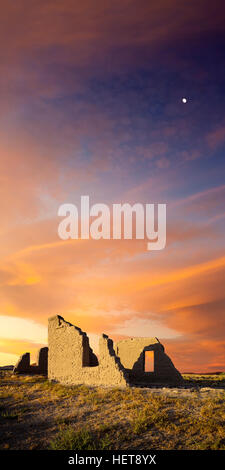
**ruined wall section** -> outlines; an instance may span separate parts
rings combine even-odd
[[[13,372],[14,374],[25,373],[29,373],[30,371],[31,366],[30,365],[30,353],[28,352],[20,356],[15,366],[14,367]]]
[[[157,338],[130,338],[130,339],[119,341],[116,345],[116,353],[124,367],[130,372],[129,374],[131,383],[152,383],[156,382],[179,383],[183,381],[183,379],[181,375],[165,352],[163,346]],[[154,372],[145,372],[144,367],[144,361],[145,351],[154,351]]]
[[[38,371],[37,373],[45,375],[47,375],[48,361],[48,347],[44,347],[40,349],[39,349],[37,353],[37,357],[36,361],[37,363]]]
[[[67,322],[60,316],[56,316],[49,319],[49,325],[48,329],[49,341],[48,372],[49,379],[58,381],[64,384],[73,385],[73,384],[102,385],[111,386],[115,385],[120,386],[126,386],[128,381],[126,373],[118,358],[116,357],[112,342],[104,334],[100,340],[99,355],[99,362],[89,345],[89,340],[86,334],[80,329]]]
[[[48,377],[51,379],[58,379],[56,380],[67,382],[73,371],[80,371],[83,366],[89,365],[89,358],[86,338],[85,338],[80,329],[65,321],[62,317],[57,315],[49,319],[48,324],[48,343],[49,347],[48,364]]]
[[[130,369],[134,369],[138,372],[143,372],[143,362],[144,360],[142,355],[144,348],[157,344],[160,344],[157,338],[144,338],[138,337],[136,338],[131,338],[122,340],[117,342],[115,346],[116,353],[119,357],[122,364],[125,368]],[[138,358],[140,358],[139,362],[137,363]]]
[[[28,352],[22,355],[21,355],[14,368],[13,371],[14,374],[38,374],[47,375],[48,355],[48,347],[44,347],[40,349],[39,349],[37,353],[37,360],[35,365],[31,365],[30,362],[30,353]]]
[[[129,376],[126,372],[120,360],[117,356],[113,347],[113,342],[108,336],[103,334],[99,342],[100,371],[100,379],[102,383],[106,385],[110,384],[113,385],[124,386],[128,385],[129,380]]]

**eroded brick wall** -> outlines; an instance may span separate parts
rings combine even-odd
[[[137,382],[145,383],[159,382],[174,383],[183,382],[182,376],[174,366],[171,360],[165,352],[163,346],[157,338],[131,338],[124,340],[118,342],[115,347],[117,356],[119,357],[122,364],[129,372],[131,384]],[[145,351],[153,351],[154,355],[154,372],[145,372]]]
[[[121,364],[119,358],[116,357],[112,341],[105,334],[100,338],[99,347],[99,359],[97,359],[90,347],[88,337],[81,329],[76,327],[65,321],[62,317],[57,315],[49,319],[48,330],[48,343],[49,347],[48,362],[48,376],[50,380],[55,380],[65,384],[83,384],[91,385],[124,386],[128,385],[128,380],[126,372],[124,368]]]
[[[18,374],[36,374],[47,375],[48,357],[48,347],[44,347],[40,349],[39,348],[37,355],[37,361],[35,365],[31,365],[30,362],[30,353],[28,352],[22,355],[17,362],[13,370],[13,373]]]

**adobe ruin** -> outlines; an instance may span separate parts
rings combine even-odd
[[[47,375],[48,363],[48,347],[44,347],[38,350],[36,363],[31,365],[30,362],[30,353],[28,352],[22,355],[17,362],[13,369],[13,373],[18,374],[36,374]]]
[[[113,342],[107,335],[103,334],[99,340],[99,353],[97,357],[90,346],[88,335],[79,328],[64,320],[62,316],[57,315],[48,319],[48,348],[42,348],[43,352],[39,352],[39,359],[38,366],[30,366],[30,358],[29,353],[24,354],[13,371],[17,373],[40,373],[48,375],[48,380],[55,381],[68,385],[73,385],[84,384],[92,386],[117,386],[121,387],[134,386],[149,386],[152,384],[181,384],[183,380],[181,375],[165,352],[163,346],[157,338],[145,338],[139,337],[126,339],[118,342],[113,347]],[[40,356],[45,358],[45,364],[43,368],[40,363]]]

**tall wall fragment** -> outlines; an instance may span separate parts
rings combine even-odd
[[[100,338],[99,347],[99,359],[95,356],[89,344],[89,340],[86,334],[79,328],[65,321],[62,317],[57,315],[49,319],[48,328],[48,342],[49,346],[48,367],[48,376],[50,380],[55,380],[65,384],[80,384],[84,383],[88,385],[103,385],[110,386],[114,385],[123,387],[128,384],[128,380],[126,372],[119,359],[116,355],[114,350],[112,341],[105,334]]]

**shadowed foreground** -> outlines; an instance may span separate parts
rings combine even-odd
[[[96,388],[84,386],[65,387],[59,384],[48,382],[43,376],[15,376],[10,372],[0,371],[0,448],[5,450],[12,449],[75,449],[80,450],[111,449],[115,450],[128,449],[138,450],[161,449],[214,449],[225,449],[225,374],[201,376],[195,375],[184,376],[185,380],[184,386],[177,388],[139,388],[117,389]]]

